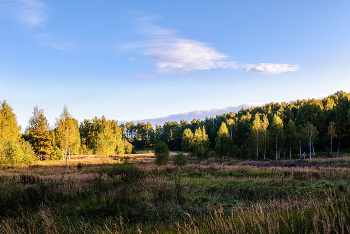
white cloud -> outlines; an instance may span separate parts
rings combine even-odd
[[[43,33],[45,34],[40,34],[34,37],[38,43],[44,46],[50,47],[56,49],[64,50],[73,49],[76,47],[74,43],[72,42],[54,42],[53,39],[52,35],[47,33]]]
[[[164,28],[154,25],[151,21],[156,18],[152,16],[145,16],[141,18],[138,18],[139,32],[145,34],[150,38],[147,42],[131,43],[123,46],[123,49],[144,49],[144,54],[151,56],[155,63],[156,71],[159,73],[184,73],[197,70],[206,70],[220,68],[229,68],[259,74],[278,74],[295,71],[298,69],[298,65],[267,63],[252,64],[244,65],[237,62],[227,61],[228,56],[218,51],[207,43],[202,42],[195,40],[181,38],[174,30]]]
[[[3,12],[8,18],[28,27],[33,27],[40,26],[44,25],[47,20],[49,8],[44,2],[37,0],[6,0],[0,3],[0,7],[1,7]]]
[[[252,73],[261,74],[279,74],[287,72],[293,72],[298,70],[298,65],[283,64],[267,63],[261,63],[257,64],[250,64],[245,66],[244,70],[245,70]]]
[[[167,41],[159,41],[154,43],[150,45],[150,48],[146,52],[146,54],[151,56],[156,62],[157,71],[161,73],[186,72],[194,70],[207,70],[212,69],[218,67],[217,62],[227,57],[225,55],[218,52],[213,48],[204,43],[194,40],[182,39],[174,37],[173,38],[169,37]]]

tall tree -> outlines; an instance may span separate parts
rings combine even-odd
[[[328,131],[327,130],[327,135],[331,142],[330,153],[331,156],[332,154],[332,150],[333,146],[332,145],[333,139],[337,137],[335,126],[333,122],[330,122],[327,129]]]
[[[29,120],[29,125],[27,129],[27,134],[35,152],[38,156],[41,161],[44,154],[46,156],[51,154],[52,146],[52,141],[51,134],[49,130],[49,124],[45,116],[44,117],[44,112],[43,110],[38,108],[38,106],[34,107],[33,115]]]
[[[10,107],[6,101],[2,101],[0,107],[0,139],[3,140],[8,140],[17,142],[20,138],[20,134],[21,128],[17,123],[16,115],[13,113],[13,109]]]
[[[310,154],[310,160],[312,156],[312,148],[315,141],[317,137],[319,132],[318,132],[316,127],[312,124],[308,122],[304,127],[302,131],[303,136],[305,140],[309,146]]]
[[[35,160],[35,154],[29,142],[25,141],[20,134],[21,127],[17,123],[16,116],[11,108],[6,101],[2,101],[4,102],[0,102],[0,164],[5,165],[12,165],[29,164]]]
[[[282,144],[283,142],[283,124],[282,120],[279,116],[275,114],[273,118],[273,120],[271,126],[271,134],[275,140],[276,146],[276,161],[278,158],[278,150]]]
[[[230,135],[232,141],[233,126],[235,125],[235,120],[231,118],[229,120],[228,118],[226,122],[230,129]]]
[[[266,157],[267,139],[267,129],[269,125],[269,122],[266,114],[263,114],[263,120],[261,124],[261,129],[264,135],[264,161]]]
[[[80,124],[79,128],[81,140],[81,144],[82,144],[85,146],[86,154],[89,154],[89,149],[91,149],[93,145],[92,142],[92,129],[93,123],[92,121],[88,119],[84,119],[84,121]]]
[[[256,158],[258,158],[259,146],[259,135],[261,132],[261,120],[259,114],[256,114],[254,118],[254,120],[251,128],[253,135],[254,133],[256,144]]]
[[[192,144],[194,136],[190,128],[186,128],[183,133],[182,140],[182,150],[187,151],[188,151],[192,152],[193,146],[193,142]]]
[[[288,123],[285,127],[285,134],[286,142],[289,148],[290,156],[290,160],[291,158],[292,152],[292,148],[294,149],[297,143],[298,139],[298,135],[296,131],[296,127],[293,121],[293,120],[290,119]]]
[[[217,134],[215,150],[216,154],[221,157],[228,156],[231,142],[227,127],[224,121],[222,123]]]
[[[55,130],[56,132],[56,141],[60,148],[64,151],[70,155],[71,153],[75,154],[79,152],[80,146],[80,133],[78,125],[78,121],[72,117],[72,116],[69,112],[67,107],[65,105],[64,108],[59,118],[56,119],[56,126]]]

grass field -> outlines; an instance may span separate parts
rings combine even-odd
[[[190,233],[350,233],[350,198],[350,155],[344,153],[341,158],[323,158],[301,161],[291,160],[269,161],[254,161],[232,160],[219,163],[214,160],[187,165],[181,168],[170,165],[157,167],[151,161],[154,156],[149,156],[145,163],[138,156],[130,157],[128,164],[124,164],[117,158],[101,161],[95,156],[73,156],[69,162],[70,168],[66,170],[64,161],[41,162],[25,168],[3,168],[0,172],[0,233]]]

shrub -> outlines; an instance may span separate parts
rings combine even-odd
[[[14,141],[1,141],[0,144],[0,164],[6,165],[10,165],[12,166],[27,163],[27,159],[22,149],[20,144]]]
[[[133,148],[134,148],[132,144],[125,140],[123,141],[125,153],[127,154],[131,154],[133,152]]]
[[[65,155],[61,149],[56,146],[52,148],[51,153],[51,159],[54,160],[60,160],[65,158]]]
[[[166,165],[168,163],[169,157],[169,149],[165,142],[160,142],[156,145],[155,150],[155,154],[156,158],[155,163],[157,165]]]
[[[174,161],[174,165],[179,166],[185,166],[187,164],[188,160],[186,156],[182,153],[179,153],[175,155]]]
[[[116,153],[118,155],[119,155],[123,156],[125,152],[125,149],[124,144],[121,140],[117,142]]]
[[[76,167],[78,169],[76,170],[81,170],[83,168],[83,164],[79,162]]]

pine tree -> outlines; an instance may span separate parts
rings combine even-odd
[[[92,140],[91,142],[92,128],[93,124],[91,120],[87,119],[83,119],[85,120],[80,124],[79,128],[81,140],[81,143],[84,144],[84,145],[86,149],[86,153],[88,156],[89,152],[89,148],[90,150],[92,147]]]
[[[44,117],[44,112],[42,109],[38,109],[38,105],[34,107],[33,115],[30,119],[28,128],[26,132],[29,138],[29,140],[32,145],[35,152],[38,156],[41,161],[44,154],[46,156],[51,154],[52,145],[52,141],[51,136],[49,129],[49,124],[45,116]]]

